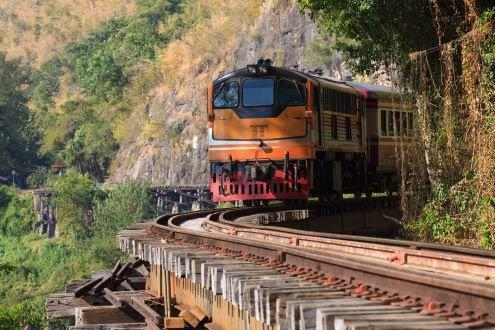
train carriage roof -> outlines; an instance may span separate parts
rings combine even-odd
[[[377,85],[355,81],[349,81],[348,84],[359,91],[364,97],[369,98],[373,98],[381,100],[402,100],[403,93],[398,89],[390,86]]]
[[[289,77],[303,82],[310,80],[322,86],[347,93],[357,94],[369,99],[375,99],[380,103],[390,103],[397,104],[408,103],[404,99],[403,94],[399,89],[388,86],[377,85],[355,81],[347,81],[324,77],[310,73],[274,66],[270,66],[271,71],[268,75],[273,75]],[[247,67],[225,74],[212,82],[216,85],[229,79],[237,77],[246,77],[251,76],[248,71]]]

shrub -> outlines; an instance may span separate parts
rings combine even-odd
[[[33,200],[31,194],[27,194],[22,196],[13,196],[0,219],[0,233],[9,236],[21,236],[28,233],[32,230],[32,226],[36,218],[33,208]]]
[[[118,146],[113,134],[112,130],[109,124],[103,121],[95,120],[85,123],[77,130],[73,138],[69,141],[61,154],[66,163],[71,166],[76,168],[81,172],[90,174],[92,178],[98,181],[103,181],[110,162],[117,150]]]
[[[151,218],[154,214],[151,208],[151,204],[149,192],[149,184],[130,181],[121,184],[114,189],[110,190],[106,199],[99,201],[96,205],[94,215],[94,223],[92,228],[93,232],[96,237],[115,237],[118,231],[131,225],[142,221],[142,220]]]
[[[27,300],[21,302],[15,303],[8,306],[0,307],[0,329],[7,329],[20,328],[26,326],[41,327],[47,324],[46,320],[44,316],[44,310],[43,305],[38,303],[34,301]]]
[[[9,186],[0,185],[0,213],[1,215],[1,210],[7,206],[10,201],[13,197],[14,196],[14,192],[12,188],[8,187]]]
[[[30,188],[38,188],[46,186],[52,175],[53,174],[50,168],[40,166],[35,169],[26,179],[27,183]]]
[[[55,178],[53,186],[54,200],[57,207],[57,215],[59,231],[61,236],[74,243],[80,240],[89,238],[91,232],[90,227],[92,218],[93,206],[96,200],[102,198],[103,194],[94,181],[92,181],[88,175],[84,175],[72,170],[69,170],[60,177]]]

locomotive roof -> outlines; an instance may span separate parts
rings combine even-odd
[[[300,80],[305,80],[309,79],[315,81],[315,77],[313,77],[303,72],[298,71],[290,69],[279,67],[271,66],[270,68],[274,71],[276,75],[282,75]],[[231,78],[241,76],[251,76],[248,71],[247,67],[246,67],[226,74],[220,77],[213,81],[213,84],[217,84],[225,81]]]

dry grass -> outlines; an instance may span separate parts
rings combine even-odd
[[[31,62],[35,65],[39,65],[54,55],[60,52],[68,42],[79,39],[100,24],[114,17],[130,15],[136,11],[136,0],[130,0],[30,0],[0,0],[0,50],[6,52],[9,57],[20,57],[27,61]]]
[[[495,226],[493,222],[495,211],[495,171],[494,167],[495,157],[495,99],[493,91],[495,87],[487,54],[493,50],[495,26],[492,22],[485,22],[474,9],[474,1],[464,0],[467,10],[464,23],[469,25],[471,30],[459,38],[443,44],[439,40],[438,55],[420,51],[411,56],[411,81],[417,104],[418,123],[421,140],[424,146],[425,164],[415,163],[416,178],[427,177],[430,184],[430,189],[415,190],[420,207],[425,199],[431,202],[423,210],[423,220],[416,222],[425,228],[424,224],[435,226],[432,237],[426,237],[435,240],[449,240],[448,243],[477,245],[487,248],[495,248]],[[442,24],[447,20],[441,16],[438,0],[431,0],[436,16],[438,39],[442,40],[444,28]],[[435,69],[435,65],[441,69],[439,79],[433,79],[431,72]],[[426,191],[429,195],[421,197]]]
[[[215,77],[228,66],[227,62],[233,62],[232,52],[235,48],[239,33],[248,33],[248,26],[258,14],[263,2],[259,0],[233,1],[210,0],[200,0],[185,10],[187,14],[196,18],[196,25],[181,38],[172,42],[164,51],[162,57],[162,69],[166,73],[166,88],[175,85],[179,78],[190,77],[206,86],[206,82],[213,77]],[[179,97],[186,97],[184,89],[178,89]]]

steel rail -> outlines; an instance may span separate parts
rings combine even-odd
[[[480,276],[482,280],[486,281],[495,279],[495,253],[491,251],[481,250],[470,248],[462,248],[443,245],[377,238],[336,234],[330,234],[268,226],[247,225],[243,223],[239,224],[235,222],[235,218],[246,214],[246,210],[231,210],[220,213],[214,213],[204,221],[203,227],[209,231],[253,239],[259,239],[267,241],[274,241],[285,245],[298,246],[325,251],[331,250],[371,257],[384,261],[408,266],[433,268],[439,271],[461,273]],[[228,218],[234,220],[224,220]]]
[[[426,301],[432,300],[444,302],[459,306],[459,310],[464,312],[473,311],[478,314],[488,314],[488,321],[495,323],[495,285],[486,281],[479,281],[454,275],[428,272],[421,269],[405,268],[395,264],[378,263],[370,258],[343,253],[339,251],[323,251],[301,246],[293,246],[273,241],[218,233],[190,231],[179,227],[182,222],[201,217],[211,222],[214,218],[222,219],[222,225],[226,225],[226,221],[232,222],[236,217],[276,211],[288,206],[271,206],[267,207],[200,211],[168,216],[159,217],[149,228],[150,233],[159,237],[179,239],[197,244],[206,245],[233,251],[240,251],[277,260],[284,263],[347,279],[354,284],[363,283],[372,287],[378,288],[382,291],[394,292],[413,297],[419,297]],[[344,238],[358,242],[389,244],[396,246],[412,246],[411,242],[398,242],[394,240],[379,240],[375,239],[350,237],[345,235],[338,235],[340,240]],[[421,248],[453,253],[459,253],[457,249],[421,243]],[[276,227],[271,227],[272,234],[278,236],[278,232],[302,235],[308,232],[283,229]],[[255,231],[261,230],[242,224],[237,224],[236,230]],[[473,249],[467,249],[466,252],[471,256],[479,255]],[[480,255],[487,257],[485,253],[480,251]],[[323,235],[319,236],[337,236],[329,234]]]

